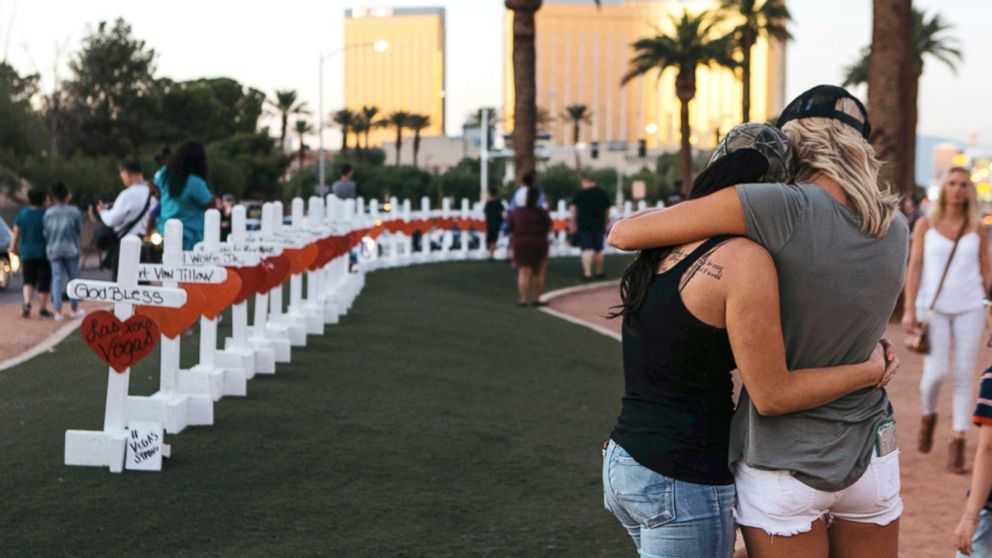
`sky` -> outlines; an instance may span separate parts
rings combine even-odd
[[[207,77],[227,76],[272,94],[275,89],[296,89],[313,109],[317,104],[319,55],[333,52],[343,45],[343,12],[347,7],[402,6],[441,6],[446,9],[448,134],[457,134],[466,114],[480,106],[501,104],[503,0],[288,0],[272,1],[244,0],[234,4],[217,0],[172,0],[166,3],[119,0],[0,0],[0,45],[8,61],[22,72],[41,72],[43,90],[50,91],[57,75],[64,80],[69,74],[67,63],[84,37],[99,21],[124,17],[132,26],[135,34],[158,52],[158,75],[180,80]],[[930,11],[937,10],[955,27],[965,58],[955,74],[934,60],[927,62],[921,85],[919,133],[965,142],[974,133],[981,144],[992,144],[992,113],[987,105],[992,85],[992,2],[985,0],[915,0],[916,4]],[[795,40],[788,45],[786,96],[791,98],[816,83],[841,82],[844,68],[871,39],[871,0],[788,0]],[[330,56],[325,67],[325,109],[329,112],[342,106],[342,56]],[[329,143],[335,142],[338,134],[325,135]]]

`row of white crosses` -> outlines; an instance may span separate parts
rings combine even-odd
[[[110,367],[103,431],[67,430],[65,440],[66,465],[101,466],[118,473],[125,468],[158,470],[171,449],[164,442],[164,434],[178,434],[188,427],[214,424],[214,403],[226,396],[247,396],[247,383],[257,374],[275,374],[277,364],[291,362],[292,349],[305,347],[308,335],[320,335],[348,311],[364,284],[364,271],[445,260],[485,258],[484,227],[477,227],[478,247],[473,252],[469,247],[469,231],[461,231],[459,250],[454,250],[454,231],[441,230],[440,250],[432,250],[430,236],[425,229],[419,251],[414,251],[413,235],[399,231],[381,233],[376,241],[368,235],[357,246],[359,265],[353,270],[350,253],[340,254],[318,269],[306,269],[307,287],[303,292],[303,270],[289,277],[289,310],[283,308],[283,283],[256,293],[250,324],[247,300],[231,305],[232,333],[218,349],[217,318],[200,317],[199,363],[189,369],[180,369],[180,332],[161,333],[160,390],[149,396],[129,395],[129,368],[119,373]],[[383,211],[377,200],[341,200],[330,194],[327,198],[293,199],[288,226],[285,222],[282,202],[263,204],[260,231],[246,231],[246,209],[239,205],[232,209],[232,231],[226,242],[220,242],[220,216],[217,210],[206,211],[203,242],[187,253],[182,250],[183,225],[174,219],[166,222],[162,264],[139,264],[140,242],[135,236],[122,240],[117,282],[75,280],[67,286],[70,294],[79,299],[115,301],[114,314],[121,322],[134,313],[134,303],[178,309],[186,304],[187,293],[179,283],[221,283],[227,279],[226,267],[248,268],[331,236],[344,237],[353,231],[371,229],[390,221],[414,221],[457,218],[483,220],[480,203],[473,208],[465,199],[457,212],[446,199],[440,209],[431,209],[428,197],[421,200],[419,213],[412,211],[411,201],[391,198],[389,211]],[[552,254],[567,253],[564,233],[553,234]],[[553,215],[556,219],[567,218],[567,209],[562,201]],[[139,292],[146,296],[122,298],[120,292]],[[138,279],[160,285],[138,285]],[[140,453],[144,459],[131,459]]]

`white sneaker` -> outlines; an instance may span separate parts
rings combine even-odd
[[[56,312],[54,315],[54,321],[59,322],[63,321],[65,319],[65,315],[64,314],[60,312]]]
[[[74,319],[83,318],[86,314],[86,312],[80,309],[75,309],[70,312],[70,316]]]

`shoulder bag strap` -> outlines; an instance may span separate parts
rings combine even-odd
[[[946,263],[936,292],[927,313],[933,314],[935,306],[943,287],[952,261],[961,239],[964,235],[968,224],[967,220],[962,226],[955,240],[952,250]]]
[[[146,199],[146,201],[140,213],[131,221],[127,223],[125,227],[120,230],[117,234],[118,240],[123,239],[136,224],[142,219],[143,219],[149,208],[152,197],[150,189],[149,188],[149,193]]]

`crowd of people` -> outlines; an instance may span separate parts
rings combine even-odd
[[[206,153],[201,142],[189,141],[179,146],[174,153],[167,147],[155,158],[157,167],[150,184],[146,179],[142,163],[132,156],[121,160],[118,167],[122,188],[112,201],[99,200],[86,206],[86,213],[92,229],[90,245],[101,254],[100,266],[109,270],[116,281],[120,241],[131,234],[144,240],[143,260],[154,260],[152,236],[163,233],[165,220],[176,218],[184,224],[183,249],[190,250],[203,239],[204,215],[208,208],[219,207],[230,232],[230,212],[235,199],[227,194],[218,200],[207,183],[208,173]],[[80,260],[84,253],[83,234],[83,214],[73,203],[68,185],[58,182],[46,189],[35,187],[28,191],[28,206],[21,209],[15,219],[9,251],[19,256],[22,270],[23,317],[30,318],[37,302],[37,316],[58,320],[81,316],[77,301],[67,298],[65,285],[79,275]],[[69,313],[63,313],[63,301],[69,301]],[[50,301],[54,311],[48,310]]]
[[[983,376],[977,410],[973,393],[976,353],[985,325],[983,302],[992,284],[985,231],[968,169],[952,168],[927,213],[914,219],[912,234],[897,197],[877,181],[880,163],[868,141],[871,128],[865,106],[841,87],[817,86],[787,105],[776,125],[743,124],[726,135],[681,205],[638,213],[613,225],[608,242],[619,249],[639,251],[620,282],[625,388],[620,414],[603,452],[604,504],[627,530],[642,556],[731,557],[739,527],[750,557],[897,556],[901,500],[899,456],[892,405],[884,388],[900,365],[892,347],[882,336],[901,294],[905,301],[903,324],[912,337],[929,341],[923,372],[918,451],[930,452],[935,429],[937,396],[950,364],[954,386],[954,408],[947,466],[951,473],[965,474],[964,435],[971,423],[992,426],[992,369]],[[992,556],[992,430],[982,426],[970,494],[953,542],[962,555]],[[736,367],[744,384],[738,401],[733,402],[730,372]]]

